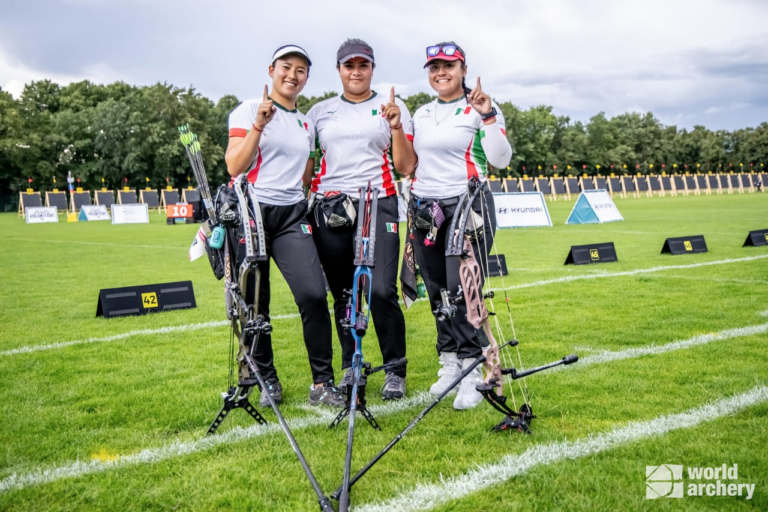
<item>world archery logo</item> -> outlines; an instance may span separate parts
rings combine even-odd
[[[684,498],[683,475],[683,465],[664,464],[659,466],[646,466],[646,499],[671,498]]]

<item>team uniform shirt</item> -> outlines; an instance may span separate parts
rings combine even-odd
[[[314,127],[304,114],[296,110],[288,110],[274,101],[276,109],[273,119],[266,125],[261,135],[259,146],[253,161],[247,172],[247,179],[255,186],[259,202],[274,205],[287,205],[294,204],[304,199],[302,178],[306,168],[307,161],[312,155],[315,137]],[[260,99],[246,100],[230,113],[229,120],[229,137],[245,137],[256,121]]]
[[[475,175],[484,183],[490,165],[499,168],[507,167],[512,155],[512,149],[506,138],[505,122],[499,106],[491,102],[497,112],[495,124],[485,125],[478,112],[467,103],[466,96],[452,102],[433,101],[419,108],[413,116],[414,134],[414,147],[418,160],[412,191],[416,196],[440,199],[458,196],[467,190],[467,181]]]
[[[360,103],[353,103],[341,96],[322,101],[311,108],[307,115],[317,130],[317,156],[321,158],[320,170],[313,180],[311,187],[312,192],[342,191],[354,198],[358,198],[359,188],[366,188],[369,182],[383,194],[389,196],[396,195],[395,172],[391,148],[392,138],[389,122],[382,115],[381,106],[389,101],[374,92],[372,97]],[[402,127],[408,139],[413,141],[413,127],[411,117],[406,105],[397,97],[394,102],[400,107]]]

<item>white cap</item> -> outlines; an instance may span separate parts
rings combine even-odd
[[[312,63],[306,51],[302,48],[296,45],[286,45],[277,49],[274,53],[272,59],[273,63],[278,59],[286,55],[294,53],[303,56],[306,60],[310,67]]]

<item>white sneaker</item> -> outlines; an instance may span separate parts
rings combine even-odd
[[[439,380],[431,386],[429,393],[433,395],[440,395],[450,386],[461,373],[461,362],[458,360],[456,352],[441,352],[439,356],[439,361],[442,367],[438,372]],[[449,394],[455,393],[458,387],[454,387]]]
[[[478,365],[475,369],[464,378],[461,382],[457,396],[453,404],[454,409],[461,410],[473,408],[483,401],[483,397],[481,393],[476,390],[476,386],[483,383],[482,365]],[[472,358],[461,359],[462,367],[462,371],[468,368],[477,360]]]

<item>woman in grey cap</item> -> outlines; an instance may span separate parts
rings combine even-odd
[[[351,363],[355,345],[352,336],[344,331],[341,322],[345,316],[346,298],[343,291],[352,289],[354,270],[354,241],[356,225],[350,218],[329,224],[322,213],[322,203],[330,199],[337,201],[341,195],[357,200],[359,188],[367,188],[368,184],[379,190],[373,272],[370,308],[384,364],[405,357],[406,352],[404,316],[399,304],[396,283],[400,246],[396,183],[396,172],[412,174],[416,161],[412,140],[413,129],[410,115],[404,103],[395,97],[394,88],[383,96],[370,89],[375,63],[373,48],[361,39],[348,39],[337,50],[337,66],[344,94],[316,104],[307,114],[317,130],[317,142],[320,171],[315,175],[310,171],[305,176],[305,184],[311,187],[316,199],[309,216],[314,228],[314,239],[334,300],[335,321],[342,348],[342,368],[347,370],[339,386],[343,393],[352,381]],[[383,399],[401,399],[405,394],[405,367],[398,367],[386,374],[382,395]]]
[[[309,395],[309,404],[344,407],[344,399],[335,387],[332,360],[332,330],[321,266],[312,237],[312,229],[305,219],[307,206],[301,182],[314,148],[315,133],[313,124],[296,108],[296,101],[308,78],[311,62],[305,50],[295,45],[286,45],[275,51],[268,71],[272,81],[272,91],[265,85],[262,98],[244,101],[229,115],[229,141],[225,157],[229,174],[234,177],[244,173],[256,189],[263,221],[267,255],[273,259],[291,289],[302,320],[304,338],[314,382]],[[262,392],[260,406],[269,406],[268,392],[279,403],[282,399],[282,387],[273,363],[271,336],[267,334],[260,337],[254,358],[267,386]],[[269,318],[269,261],[258,263],[261,274],[261,283],[257,313]],[[245,258],[244,244],[240,243],[237,253],[237,266]],[[252,305],[254,297],[245,297]]]

